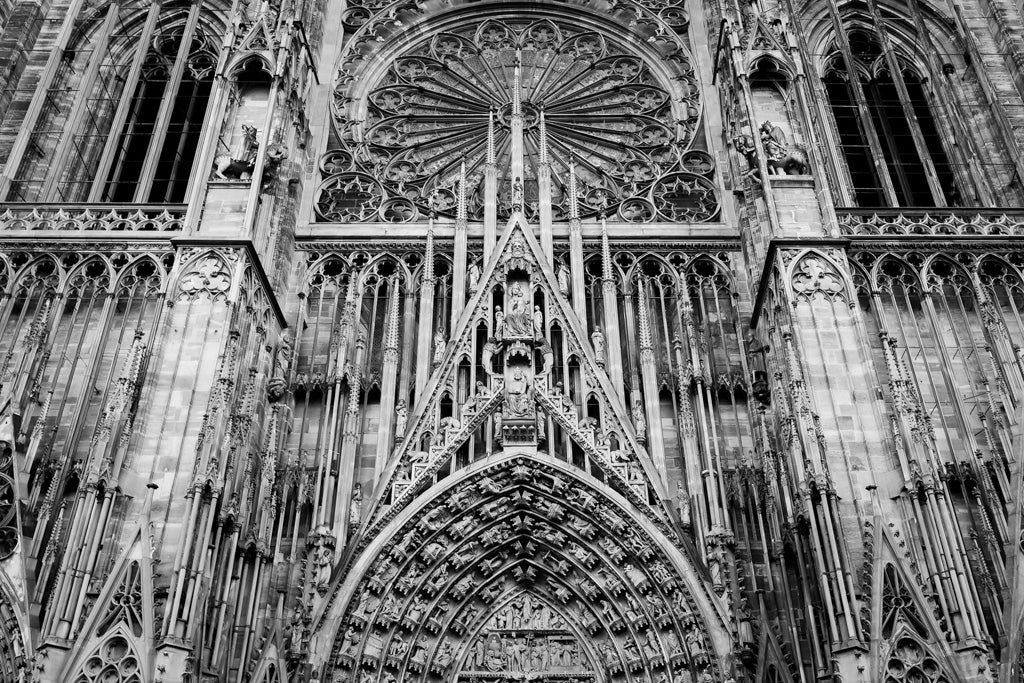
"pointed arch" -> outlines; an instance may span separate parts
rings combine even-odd
[[[151,566],[144,548],[148,543],[141,528],[135,534],[130,545],[115,562],[95,602],[75,640],[80,644],[77,656],[69,659],[60,679],[75,683],[147,683],[146,672],[151,670],[146,643],[152,643],[154,614]]]
[[[468,466],[396,515],[356,558],[342,564],[331,588],[331,599],[315,620],[314,652],[330,652],[319,665],[356,671],[368,667],[406,681],[412,666],[431,668],[439,652],[465,653],[469,637],[507,597],[525,589],[575,615],[593,656],[607,652],[608,672],[625,670],[629,681],[668,670],[719,671],[730,643],[718,604],[687,556],[669,540],[668,528],[658,525],[620,494],[569,464],[527,449]],[[414,648],[422,641],[425,649],[420,662],[413,662]],[[350,577],[341,584],[342,570]]]

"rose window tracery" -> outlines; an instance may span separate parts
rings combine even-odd
[[[337,131],[342,145],[321,157],[320,170],[324,177],[315,202],[320,220],[331,222],[387,221],[404,222],[424,218],[431,210],[454,217],[461,162],[466,162],[468,218],[483,220],[489,127],[493,125],[498,217],[506,219],[513,209],[511,168],[513,97],[518,66],[524,134],[524,212],[533,219],[538,211],[537,179],[541,155],[541,112],[544,116],[555,220],[568,217],[569,163],[576,163],[581,212],[585,215],[603,210],[626,221],[707,221],[717,216],[718,200],[712,181],[714,162],[708,153],[691,148],[697,136],[700,108],[696,78],[685,54],[678,51],[671,61],[677,70],[671,93],[645,58],[631,52],[613,36],[548,19],[491,19],[425,37],[392,61],[384,76],[359,101],[336,100]]]

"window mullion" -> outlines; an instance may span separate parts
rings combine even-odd
[[[90,56],[89,62],[71,106],[69,119],[65,124],[64,129],[49,163],[47,174],[39,196],[45,201],[53,196],[54,189],[61,174],[67,171],[67,158],[74,136],[79,130],[87,108],[86,103],[91,94],[94,83],[103,62],[103,57],[107,50],[110,37],[116,24],[120,7],[119,3],[111,3]]]
[[[876,82],[872,81],[869,85],[871,93],[871,101],[869,105],[877,115],[878,127],[880,131],[879,140],[882,145],[880,156],[886,161],[894,187],[898,186],[905,201],[897,203],[899,205],[908,205],[913,194],[909,182],[905,175],[899,151],[899,143],[891,128],[884,104],[884,98]]]
[[[881,151],[882,149],[877,130],[875,129],[856,67],[856,63],[853,57],[845,27],[843,25],[834,2],[829,2],[830,13],[836,37],[836,42],[841,52],[852,92],[858,109],[861,124],[871,150],[876,172],[886,199],[891,206],[898,206],[898,201],[892,179],[889,174]]]
[[[161,3],[152,3],[146,21],[138,41],[138,49],[134,57],[122,91],[118,107],[110,127],[110,133],[93,182],[88,200],[92,202],[102,201],[107,184],[109,173],[121,145],[123,128],[134,105],[134,100],[145,61],[160,13]]]
[[[135,193],[134,202],[147,202],[159,162],[168,127],[187,62],[199,17],[200,3],[192,3],[178,51],[164,94],[153,132],[153,137],[149,145],[146,158]]]
[[[3,175],[0,179],[0,196],[6,196],[11,182],[21,166],[23,157],[35,132],[42,114],[54,80],[60,70],[61,61],[73,34],[77,19],[84,4],[84,0],[73,0],[67,11],[63,24],[53,46],[30,104],[4,167]]]
[[[924,168],[929,187],[937,206],[946,206],[945,197],[935,168],[928,150],[902,74],[902,70],[894,51],[882,17],[875,0],[866,0],[881,42],[882,51],[898,93],[901,107],[908,123],[918,156]]]

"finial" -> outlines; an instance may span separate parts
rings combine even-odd
[[[489,165],[496,165],[495,135],[494,112],[493,106],[489,111],[488,118],[487,140],[486,163]]]
[[[539,159],[540,164],[549,164],[547,137],[546,124],[544,111],[542,109],[539,114],[539,134],[540,138]]]
[[[467,181],[466,174],[466,165],[465,158],[463,158],[460,165],[460,172],[457,201],[456,227],[464,227],[467,223],[467,215],[466,186]]]
[[[423,282],[433,284],[434,280],[434,232],[433,234],[434,218],[432,214],[428,222],[424,260],[423,276],[422,277]]]
[[[639,337],[641,353],[650,353],[653,347],[652,336],[650,325],[649,312],[647,307],[645,282],[642,279],[637,282],[637,301],[639,325]]]
[[[573,158],[570,158],[569,165],[569,216],[570,220],[579,220],[579,208],[577,190],[577,179],[575,169],[575,162]]]
[[[390,308],[388,316],[388,325],[384,348],[387,353],[389,351],[397,354],[399,334],[399,297],[397,277],[393,285],[395,289],[391,294]]]
[[[614,277],[607,226],[607,220],[603,213],[600,218],[601,224],[602,270],[602,275],[606,284],[610,283],[614,284]]]
[[[522,112],[521,103],[521,55],[517,50],[517,58],[514,70],[512,100],[512,108],[511,115],[514,117],[521,116]]]

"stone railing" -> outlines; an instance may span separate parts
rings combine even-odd
[[[842,208],[837,210],[841,234],[855,236],[895,236],[900,235],[921,236],[968,235],[979,236],[1024,235],[1024,210],[1014,209],[972,209],[950,208],[918,209],[876,209]]]
[[[92,204],[47,204],[3,203],[0,207],[0,231],[148,231],[169,232],[182,231],[186,204],[132,205]]]

